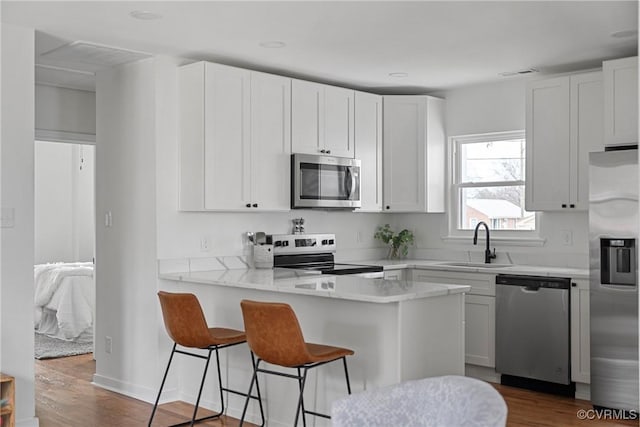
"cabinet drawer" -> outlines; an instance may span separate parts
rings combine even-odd
[[[476,295],[495,296],[495,274],[451,272],[438,270],[411,269],[409,280],[421,282],[429,282],[451,284],[467,285],[471,286],[470,295]]]

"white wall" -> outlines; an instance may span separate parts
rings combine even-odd
[[[503,82],[465,87],[445,92],[442,96],[446,98],[446,128],[448,137],[462,135],[525,129],[525,91],[527,78],[507,79]],[[495,244],[498,254],[498,262],[510,262],[505,253],[508,252],[513,263],[566,266],[588,268],[588,217],[587,212],[540,213],[539,229],[540,237],[547,240],[543,247],[502,246]],[[414,229],[416,233],[416,255],[420,257],[436,258],[445,257],[458,257],[465,260],[470,250],[473,260],[482,260],[483,245],[473,246],[470,237],[468,242],[454,242],[442,240],[448,233],[448,219],[446,214],[404,214],[393,217],[397,227]],[[572,245],[564,245],[561,236],[564,231],[572,232]]]
[[[96,129],[96,121],[95,92],[63,88],[38,84],[35,88],[36,105],[35,110],[35,125],[37,131],[52,131],[60,134],[71,133],[80,135],[85,134],[89,140],[93,140]]]
[[[2,89],[1,106],[1,202],[3,226],[0,230],[1,236],[0,326],[1,330],[0,371],[16,377],[16,415],[17,425],[22,427],[39,425],[35,413],[34,384],[34,353],[33,314],[32,310],[34,298],[33,276],[34,240],[33,228],[34,124],[34,30],[14,26],[2,23],[1,28],[1,85]],[[6,218],[11,211],[13,218],[11,227]]]
[[[46,142],[36,141],[35,147],[35,264],[50,262],[91,261],[93,257],[94,233],[94,169],[93,164],[94,146],[88,145]]]
[[[96,383],[147,399],[154,394],[158,375],[156,371],[158,315],[156,291],[156,229],[155,104],[154,61],[150,59],[99,72],[96,77],[97,133],[96,156],[96,216],[98,225],[96,231],[96,336],[95,343],[96,373],[93,379]],[[104,344],[106,335],[112,338],[112,353],[106,353]],[[104,227],[104,214],[111,211],[112,227]]]

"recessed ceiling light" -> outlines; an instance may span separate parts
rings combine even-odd
[[[637,37],[638,35],[638,30],[636,29],[631,29],[627,30],[624,30],[611,33],[611,37],[616,38],[626,38]]]
[[[286,43],[285,43],[281,41],[266,41],[264,42],[260,42],[259,45],[264,48],[281,48],[286,46]]]
[[[388,74],[390,77],[399,78],[404,78],[408,77],[408,73],[404,72],[392,72]]]
[[[161,19],[163,16],[160,14],[148,11],[140,10],[136,10],[129,13],[130,16],[136,19],[143,20],[154,20]]]

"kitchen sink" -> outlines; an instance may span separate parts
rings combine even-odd
[[[437,264],[444,266],[461,267],[478,268],[501,268],[512,267],[512,264],[502,264],[486,263],[464,262],[445,262]]]

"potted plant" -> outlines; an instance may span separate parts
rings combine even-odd
[[[407,255],[409,246],[414,243],[414,235],[410,230],[404,229],[397,233],[392,230],[389,224],[385,224],[384,226],[379,226],[374,235],[374,238],[382,241],[389,246],[389,259],[398,259]]]

